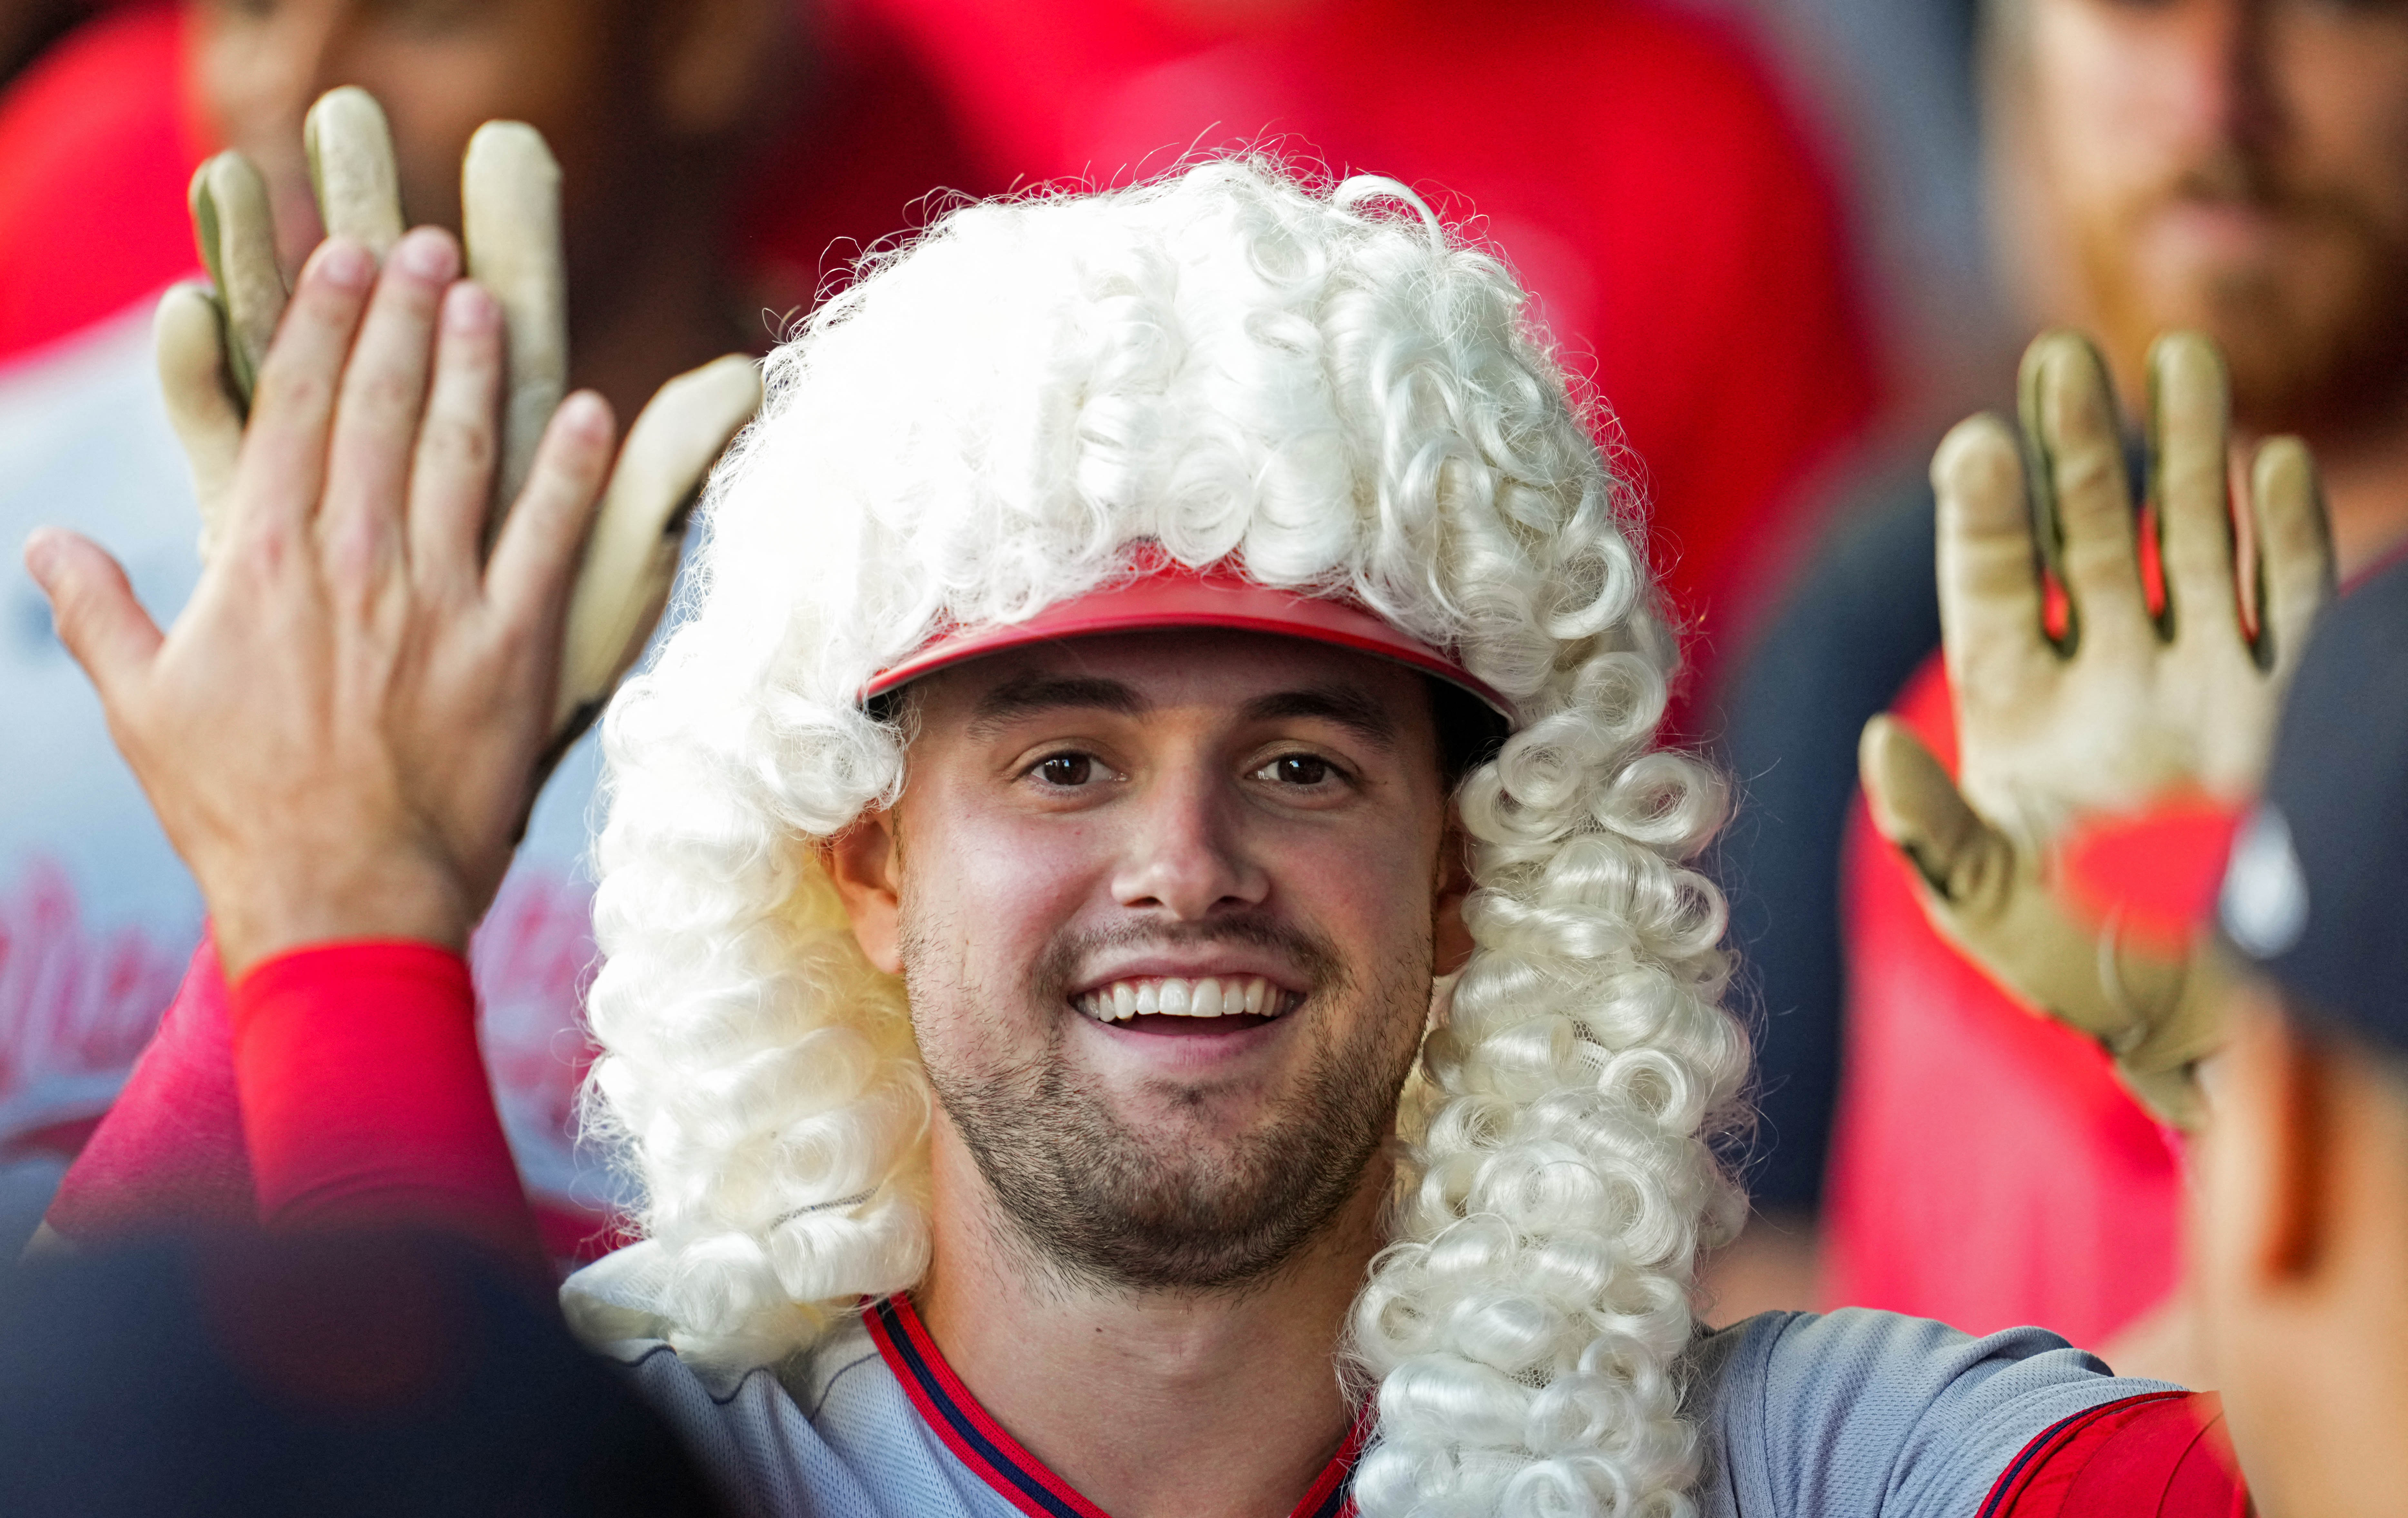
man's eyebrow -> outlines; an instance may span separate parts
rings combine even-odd
[[[981,739],[990,738],[1010,722],[1037,712],[1070,709],[1087,709],[1131,716],[1142,714],[1147,706],[1135,690],[1117,680],[1096,677],[1078,677],[1028,672],[1011,678],[987,691],[977,702],[966,728],[971,738]]]
[[[1247,704],[1242,713],[1247,721],[1258,723],[1300,718],[1318,719],[1340,725],[1365,740],[1384,749],[1394,748],[1399,727],[1395,714],[1384,705],[1358,690],[1344,687],[1322,686],[1279,692],[1261,696]]]

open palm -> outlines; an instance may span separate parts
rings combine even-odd
[[[1956,782],[1899,722],[1883,716],[1867,724],[1859,758],[1875,826],[1914,864],[1934,925],[2015,995],[2108,1044],[2136,1089],[2171,1116],[2187,1108],[2186,1069],[2215,1033],[2186,1010],[2186,957],[2136,948],[2067,906],[2060,852],[2075,827],[2193,797],[2233,805],[2254,793],[2268,756],[2282,693],[2331,582],[2331,557],[2311,459],[2297,439],[2271,439],[2255,452],[2248,491],[2254,559],[2238,549],[2229,483],[2229,393],[2221,360],[2205,337],[2181,333],[2161,339],[2149,357],[2151,474],[2164,595],[2154,612],[2143,571],[2143,515],[2129,494],[2123,437],[2102,362],[2085,338],[2053,332],[2034,342],[2022,367],[2022,442],[1997,418],[1976,417],[1954,429],[1935,455],[1941,613],[1962,762]],[[2066,596],[2062,626],[2052,633],[2046,611],[2050,573]]]

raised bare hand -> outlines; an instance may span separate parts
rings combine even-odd
[[[578,556],[611,458],[612,422],[598,395],[574,395],[552,415],[490,558],[483,552],[504,369],[502,308],[483,288],[457,279],[461,255],[448,233],[423,228],[395,244],[380,277],[372,251],[351,237],[330,238],[307,265],[264,359],[224,498],[220,541],[186,609],[163,637],[106,551],[73,534],[45,529],[27,545],[27,564],[50,598],[60,635],[97,687],[115,738],[206,896],[228,976],[291,947],[339,939],[402,938],[462,947],[505,871],[551,729],[564,623]]]
[[[2164,578],[2163,610],[2153,614],[2141,568],[2140,517],[2127,484],[2122,431],[2100,355],[2078,335],[2052,332],[2032,343],[2021,375],[2024,447],[1998,419],[1977,416],[1952,431],[1934,457],[1944,654],[1956,708],[1961,760],[1958,782],[1893,718],[1876,718],[1863,733],[1859,767],[1876,827],[1914,864],[1933,924],[2015,995],[2107,1044],[2132,1087],[2170,1118],[2190,1113],[2189,1068],[2218,1033],[2183,951],[2132,942],[2069,905],[2058,854],[2073,829],[2104,816],[2137,815],[2186,797],[2235,806],[2255,792],[2270,749],[2282,692],[2332,580],[2331,559],[2312,464],[2298,439],[2273,438],[2256,451],[2249,488],[2258,572],[2241,585],[2229,487],[2228,383],[2213,344],[2191,333],[2162,338],[2150,354],[2152,475]],[[2043,565],[2057,576],[2070,608],[2061,637],[2044,626]]]

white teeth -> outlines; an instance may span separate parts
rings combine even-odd
[[[1225,980],[1210,977],[1195,980],[1152,977],[1116,981],[1081,995],[1076,1002],[1081,1013],[1104,1023],[1124,1022],[1140,1015],[1202,1017],[1279,1015],[1287,1010],[1289,996],[1260,977]]]

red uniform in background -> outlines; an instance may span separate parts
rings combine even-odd
[[[71,33],[25,71],[0,100],[0,364],[116,313],[128,303],[197,266],[184,204],[184,188],[206,150],[204,134],[184,107],[180,79],[182,28],[173,5],[144,4],[124,7]]]
[[[1875,834],[1860,798],[1851,818],[1842,897],[1848,971],[1843,1072],[1826,1199],[1827,1295],[1832,1305],[1860,1305],[1938,1318],[1976,1335],[2033,1323],[2095,1350],[2164,1299],[2178,1279],[2182,1177],[2174,1141],[2118,1082],[2108,1056],[2092,1039],[2021,1008],[1936,934],[1918,905],[1908,865]],[[1936,654],[1906,687],[1894,709],[1953,771],[1957,751],[1948,687]]]
[[[1837,197],[1822,164],[1743,38],[1722,23],[1636,0],[1500,0],[1475,7],[1435,0],[1356,0],[1241,8],[1253,21],[1205,24],[1202,7],[1117,0],[853,0],[882,16],[957,112],[963,139],[991,179],[1078,177],[1111,184],[1163,168],[1189,149],[1257,141],[1324,159],[1332,171],[1393,174],[1501,248],[1542,302],[1569,362],[1611,407],[1653,512],[1652,549],[1701,666],[1739,643],[1754,604],[1783,566],[1774,562],[1813,475],[1856,436],[1875,403],[1875,375]]]
[[[216,147],[183,79],[183,26],[178,6],[146,0],[88,23],[58,43],[0,97],[0,365],[90,326],[198,267],[185,197],[192,173]],[[852,251],[903,228],[913,202],[933,189],[980,190],[935,98],[865,19],[838,15],[816,36],[824,65],[806,127],[765,155],[758,184],[745,200],[731,236],[739,259],[767,289],[802,302]]]
[[[1707,633],[1699,658],[1735,645],[1803,490],[1868,421],[1877,389],[1842,216],[1828,176],[1763,69],[1728,27],[1633,0],[1515,0],[1472,8],[1426,0],[1335,0],[1282,21],[1205,27],[1134,0],[848,0],[830,8],[821,44],[838,59],[826,125],[769,160],[737,237],[739,253],[777,289],[803,299],[853,246],[900,230],[899,209],[920,193],[1079,176],[1110,181],[1166,166],[1188,148],[1254,140],[1323,157],[1334,170],[1395,173],[1505,250],[1612,409],[1654,511],[1653,547],[1685,625]],[[0,360],[84,327],[194,267],[183,189],[208,143],[183,98],[176,8],[143,4],[84,27],[29,72],[0,106]]]

